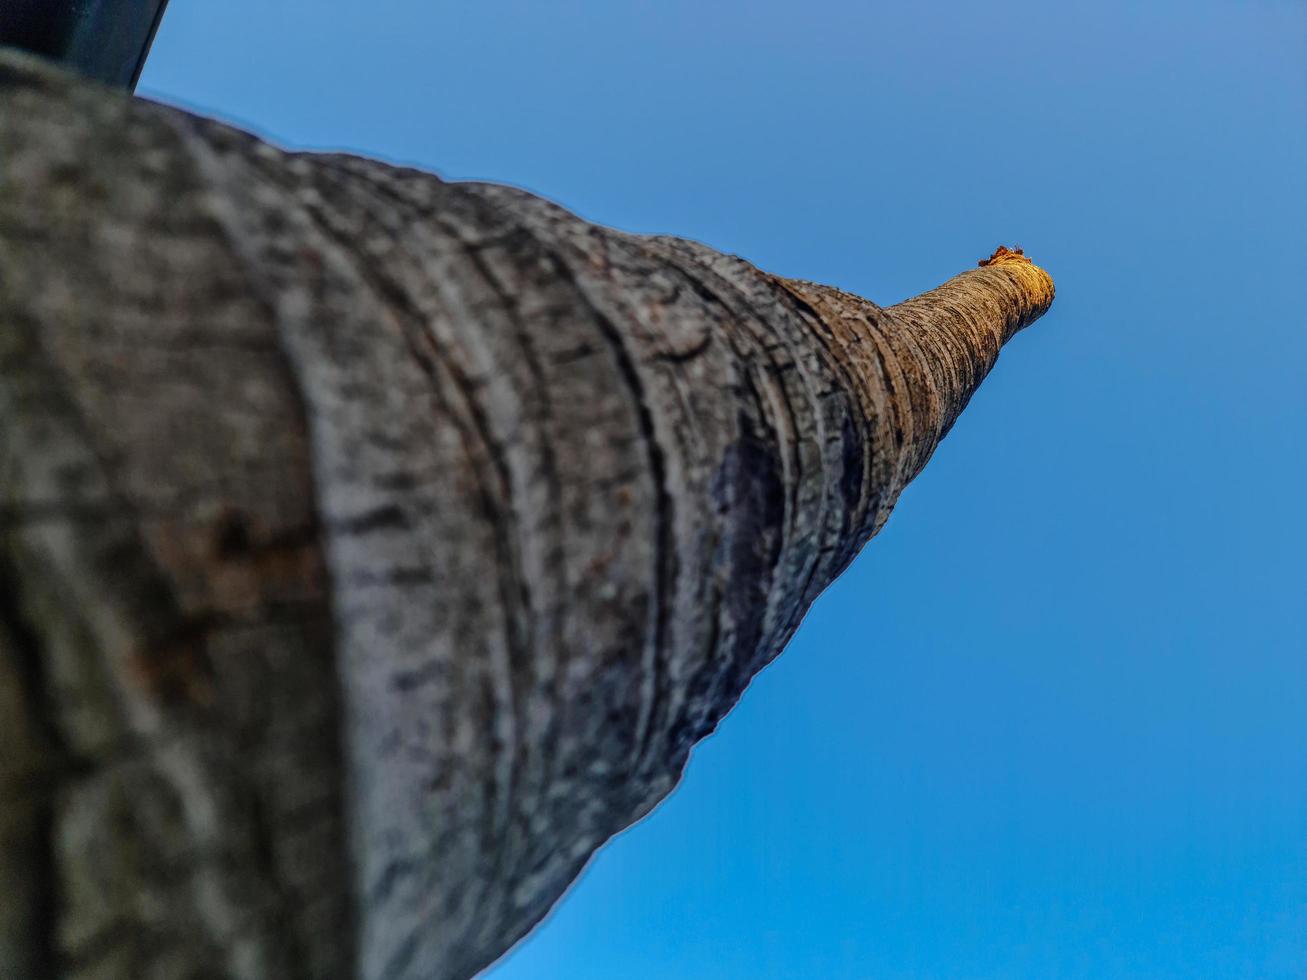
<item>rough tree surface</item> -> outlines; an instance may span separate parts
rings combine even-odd
[[[1012,336],[1049,307],[1052,281],[1020,254],[1005,252],[911,301],[887,309],[832,288],[777,277],[691,241],[616,233],[510,187],[453,182],[348,156],[288,154],[223,125],[97,88],[17,55],[0,56],[0,942],[0,976],[89,980],[419,980],[468,977],[500,955],[545,914],[599,845],[648,811],[674,787],[690,750],[733,705],[752,676],[781,650],[810,604],[879,528]]]

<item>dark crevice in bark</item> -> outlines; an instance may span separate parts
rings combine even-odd
[[[344,536],[351,535],[362,535],[381,530],[406,530],[409,525],[408,518],[400,507],[392,504],[347,517],[333,518],[330,523],[330,529],[332,533]]]
[[[828,572],[821,558],[830,538],[829,530],[832,517],[843,524],[844,516],[843,508],[830,506],[831,481],[824,478],[821,482],[821,498],[817,506],[819,522],[815,521],[812,528],[820,545],[810,555],[802,585],[792,592],[794,604],[782,634],[788,639],[797,628],[815,595],[813,583],[818,581],[818,574]],[[849,386],[852,379],[845,366],[830,356],[830,350],[823,335],[829,331],[823,318],[812,306],[796,297],[789,290],[781,290],[781,303],[790,304],[795,319],[805,324],[810,335],[818,339],[818,348],[828,371],[843,378],[843,385],[830,389],[839,397],[848,398],[853,389]],[[829,437],[822,400],[825,393],[811,388],[809,371],[801,371],[812,417],[814,442],[821,447],[818,464],[824,472],[828,462],[824,446]],[[842,414],[846,419],[851,415],[862,415],[853,405],[846,404]],[[826,583],[820,582],[817,592]]]
[[[338,622],[331,566],[325,554],[327,532],[317,482],[309,476],[308,524],[254,541],[240,515],[226,515],[232,523],[219,529],[219,543],[243,545],[248,559],[309,547],[321,550],[321,573],[325,579],[321,597],[311,604],[326,625],[317,640],[328,647],[324,660],[329,667],[331,759],[328,763],[334,771],[328,796],[307,802],[274,820],[269,810],[268,786],[254,779],[243,780],[247,789],[257,864],[277,903],[273,915],[277,931],[293,954],[289,958],[297,975],[348,978],[355,977],[361,904],[350,841],[348,758],[344,722],[347,704],[335,626]],[[263,321],[271,325],[272,344],[257,344],[256,350],[272,349],[294,403],[294,417],[312,445],[312,408],[295,358],[288,348],[275,297],[266,287],[267,281],[228,213],[211,217],[209,225],[225,243],[240,270],[244,286],[256,304]],[[337,836],[332,853],[322,854],[322,886],[318,895],[297,895],[278,870],[278,845],[285,845],[298,826],[315,824],[331,811]],[[203,176],[215,149],[194,138],[195,118],[169,114],[169,127],[180,155]],[[301,906],[322,896],[332,896],[337,904],[334,934],[322,939],[305,933],[299,915]],[[395,513],[357,515],[346,532],[362,533],[397,524]],[[291,608],[298,604],[284,600],[266,609]],[[230,537],[223,543],[221,536],[225,530]]]
[[[737,439],[721,462],[709,491],[718,512],[718,530],[712,548],[725,548],[733,582],[753,582],[759,593],[748,595],[714,581],[709,609],[710,637],[705,649],[709,654],[686,694],[699,694],[711,713],[682,721],[682,729],[668,738],[679,758],[686,756],[692,742],[716,729],[721,717],[741,696],[761,654],[765,652],[767,614],[775,602],[775,575],[792,538],[786,521],[794,506],[783,487],[761,488],[758,479],[783,470],[782,454],[789,448],[771,415],[769,402],[758,383],[766,375],[784,403],[791,427],[797,432],[797,420],[780,376],[781,366],[774,355],[779,346],[766,343],[758,328],[768,321],[744,289],[721,272],[703,263],[682,239],[661,235],[643,243],[653,257],[678,273],[708,308],[723,311],[727,327],[719,332],[739,364],[757,363],[758,371],[744,370],[738,377],[741,407],[737,419]],[[777,448],[765,465],[740,467],[738,462],[762,445]],[[757,561],[753,551],[766,540],[772,534],[765,561]],[[729,617],[731,643],[721,646],[723,616]],[[700,732],[685,745],[680,744],[688,731]],[[802,475],[797,456],[793,460],[796,475]]]
[[[853,533],[860,524],[858,507],[870,505],[868,490],[871,480],[871,461],[876,449],[874,408],[864,398],[869,382],[862,374],[858,359],[851,351],[844,323],[838,331],[810,304],[784,287],[784,283],[773,277],[772,282],[779,282],[786,296],[795,300],[798,312],[805,316],[815,338],[819,341],[828,370],[842,381],[838,388],[839,397],[845,400],[845,410],[841,414],[843,421],[838,439],[843,470],[839,483],[842,505],[836,508],[836,515],[842,522],[838,538],[847,542],[850,556],[861,543]]]
[[[635,745],[632,757],[639,763],[645,759],[659,720],[659,713],[666,710],[668,695],[667,639],[675,588],[676,567],[674,502],[669,487],[665,452],[659,441],[652,411],[645,390],[645,383],[620,329],[587,292],[563,257],[539,237],[535,236],[549,254],[559,278],[571,284],[579,298],[593,315],[595,325],[612,352],[617,368],[630,393],[650,467],[649,480],[656,496],[655,519],[656,588],[652,596],[654,614],[651,641],[653,652],[653,693],[642,730],[635,733]]]
[[[654,241],[669,251],[661,257],[669,262],[685,277],[696,294],[709,305],[726,311],[734,328],[723,331],[739,362],[758,364],[758,372],[744,371],[740,382],[750,395],[745,401],[754,411],[741,411],[738,423],[739,438],[735,452],[764,445],[776,447],[774,459],[759,472],[782,472],[787,465],[785,456],[790,453],[794,476],[788,492],[781,486],[779,513],[760,514],[759,541],[770,528],[776,533],[768,562],[732,576],[746,582],[756,575],[763,594],[762,611],[746,616],[729,595],[722,599],[734,617],[737,644],[720,659],[724,669],[717,688],[727,690],[727,706],[737,702],[766,640],[767,615],[776,602],[775,576],[788,549],[794,546],[793,522],[804,473],[797,445],[788,443],[772,417],[769,402],[758,381],[765,377],[783,405],[790,430],[797,435],[802,430],[783,375],[783,363],[774,356],[785,342],[769,344],[758,328],[769,322],[747,291],[718,271],[700,264],[679,239],[659,238]],[[752,534],[753,528],[734,530],[731,545],[736,551]],[[753,492],[752,483],[740,483],[740,492]],[[744,478],[751,481],[755,474],[749,471]],[[730,676],[743,671],[743,680]],[[725,476],[725,464],[719,474]]]
[[[511,324],[534,385],[534,394],[540,401],[540,413],[528,412],[528,421],[536,430],[541,463],[539,474],[547,486],[549,503],[538,526],[553,538],[553,546],[545,550],[549,557],[541,575],[545,583],[566,581],[566,537],[562,528],[563,487],[549,426],[554,411],[547,377],[528,324],[520,310],[520,302],[511,285],[502,281],[482,254],[490,247],[508,247],[516,243],[539,251],[537,244],[528,231],[519,227],[509,233],[478,244],[468,241],[461,229],[435,209],[423,208],[420,216],[433,223],[464,246],[466,256],[487,287],[494,294]],[[541,786],[552,782],[554,751],[559,715],[554,711],[534,742],[543,759],[545,774],[540,781]],[[481,217],[487,217],[493,208],[484,200],[459,185],[445,185],[449,191],[460,196]],[[523,573],[523,591],[528,635],[534,637],[537,623],[532,597],[536,595]],[[508,856],[502,844],[494,848],[500,876],[510,881],[520,878],[521,868],[503,869],[503,863]],[[514,756],[511,784],[515,798],[523,782],[524,754],[519,753]],[[546,645],[562,650],[562,616],[551,616],[553,630]],[[368,183],[396,203],[407,204],[390,187],[369,176]],[[537,797],[514,800],[520,812],[529,813],[542,802]]]
[[[332,759],[336,774],[330,797],[324,802],[335,809],[335,822],[341,837],[337,844],[337,854],[324,856],[341,871],[332,870],[323,890],[334,889],[341,895],[339,932],[331,941],[336,944],[339,962],[328,965],[320,962],[315,965],[307,956],[302,959],[306,976],[310,978],[315,969],[327,968],[344,980],[355,972],[360,901],[353,873],[353,857],[349,849],[350,817],[347,811],[347,747],[344,730],[346,698],[334,629],[323,630],[322,641],[331,647],[326,660],[332,666],[329,683],[334,704]],[[293,397],[298,417],[311,438],[312,424],[310,404],[280,330],[276,330],[276,352]],[[298,531],[288,539],[277,539],[275,545],[292,547],[309,544],[324,551],[326,535],[316,481],[310,480],[311,493],[310,508],[311,525]],[[336,614],[331,563],[322,555],[322,573],[326,580],[321,602],[326,623],[335,624]],[[274,865],[266,863],[278,895],[287,903],[303,900],[291,895],[274,873]],[[256,795],[256,823],[265,839],[270,841],[270,834],[264,822],[265,815]],[[303,945],[304,939],[292,925],[286,930],[297,948]],[[269,321],[277,323],[271,307],[265,304]],[[291,905],[286,903],[280,911],[290,919]]]
[[[463,254],[477,275],[499,303],[499,311],[512,326],[519,351],[531,376],[534,387],[532,393],[540,402],[540,413],[527,411],[524,421],[535,429],[541,468],[536,474],[545,481],[550,502],[538,527],[547,527],[557,546],[547,551],[554,559],[543,575],[560,582],[565,579],[564,545],[560,518],[562,507],[562,485],[553,444],[547,424],[553,413],[549,383],[535,343],[519,308],[519,299],[512,285],[502,281],[482,254],[493,248],[509,249],[513,245],[535,247],[536,243],[527,230],[515,225],[506,233],[475,240],[469,239],[463,223],[452,220],[449,213],[399,193],[395,188],[360,168],[350,167],[350,174],[368,185],[374,193],[427,222],[461,245]],[[442,184],[441,189],[468,206],[477,217],[487,224],[496,217],[493,207],[478,195],[457,184]],[[534,635],[536,621],[532,586],[524,573],[520,577],[528,635]],[[552,735],[544,733],[538,746],[547,758]],[[513,785],[520,779],[521,757],[514,760]],[[551,641],[558,644],[561,634],[556,616]]]
[[[284,980],[313,980],[310,961],[305,951],[302,939],[292,921],[293,910],[301,899],[291,893],[278,873],[277,832],[267,810],[267,803],[256,789],[249,794],[249,812],[252,838],[251,842],[258,867],[262,869],[275,900],[275,907],[271,916],[281,937],[286,953],[282,960],[291,972]],[[283,834],[288,829],[284,824],[280,828]]]
[[[22,608],[21,576],[12,568],[8,551],[11,543],[0,538],[0,628],[12,643],[13,667],[24,696],[41,760],[36,771],[27,777],[30,790],[29,801],[33,831],[30,852],[34,868],[28,899],[30,906],[29,964],[34,977],[58,977],[64,963],[59,941],[60,879],[56,840],[58,823],[57,802],[60,771],[67,766],[72,754],[55,718],[54,696],[51,690],[42,635]],[[6,794],[16,788],[5,787]],[[13,897],[0,897],[7,902]]]
[[[511,537],[518,523],[507,520],[501,497],[511,509],[512,482],[502,450],[475,392],[476,386],[457,359],[442,350],[430,333],[428,319],[401,284],[395,281],[380,265],[354,257],[352,245],[325,215],[309,204],[306,208],[316,227],[350,259],[353,270],[402,324],[402,332],[415,362],[431,379],[430,388],[450,419],[458,426],[467,456],[480,481],[480,492],[474,495],[494,536],[499,557],[495,563],[501,603],[505,612],[503,634],[508,656],[508,666],[501,679],[507,690],[496,692],[495,701],[503,701],[519,725],[524,713],[516,677],[527,675],[530,659],[521,612],[530,614],[530,589],[521,572],[520,550]],[[505,749],[511,754],[508,785],[497,786],[489,807],[492,813],[504,815],[502,821],[488,822],[484,833],[501,837],[505,828],[494,823],[510,820],[518,768],[516,744],[510,739]],[[393,953],[382,975],[398,974],[417,951],[420,938],[411,936]],[[375,185],[347,168],[328,165],[326,170],[357,185]],[[464,407],[465,414],[455,411],[444,394],[446,386],[442,373],[447,376]],[[485,724],[494,739],[495,711],[486,713]],[[492,892],[486,888],[479,901],[491,900]],[[501,850],[491,838],[489,851],[498,854]],[[495,479],[487,479],[486,461]],[[473,443],[479,443],[483,452],[477,452]]]

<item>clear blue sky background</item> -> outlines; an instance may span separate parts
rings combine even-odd
[[[466,177],[517,183],[618,228],[690,235],[780,273],[830,282],[888,304],[933,285],[1004,243],[1023,245],[1055,275],[1059,295],[1051,315],[1016,341],[881,536],[813,609],[795,641],[692,759],[681,788],[646,821],[609,844],[547,922],[488,976],[496,980],[736,980],[744,978],[1307,978],[1307,641],[1304,637],[1307,480],[1307,4],[1301,0],[974,2],[519,0],[173,0],[141,84],[142,93],[215,113],[294,147],[344,148]]]

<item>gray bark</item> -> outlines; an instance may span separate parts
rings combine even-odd
[[[441,179],[349,156],[286,153],[217,123],[103,90],[19,56],[0,56],[0,800],[0,977],[439,980],[470,976],[506,950],[545,914],[601,843],[646,813],[675,786],[693,744],[713,729],[756,672],[780,652],[810,604],[882,525],[1010,338],[1049,307],[1053,282],[1020,254],[1008,252],[890,309],[829,287],[779,278],[695,242],[602,229],[521,190]]]

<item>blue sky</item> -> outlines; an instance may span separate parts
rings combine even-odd
[[[541,928],[488,975],[492,980],[818,978],[1307,978],[1307,644],[1305,629],[1307,350],[1307,5],[1298,0],[1150,2],[939,3],[432,0],[173,0],[140,85],[143,94],[207,111],[295,147],[342,148],[468,178],[518,183],[607,225],[694,237],[784,274],[829,282],[891,304],[973,264],[999,243],[1020,244],[1055,275],[1059,298],[1047,318],[1017,339],[880,537],[815,606],[794,642],[692,759],[681,788],[648,819],[611,843]]]

